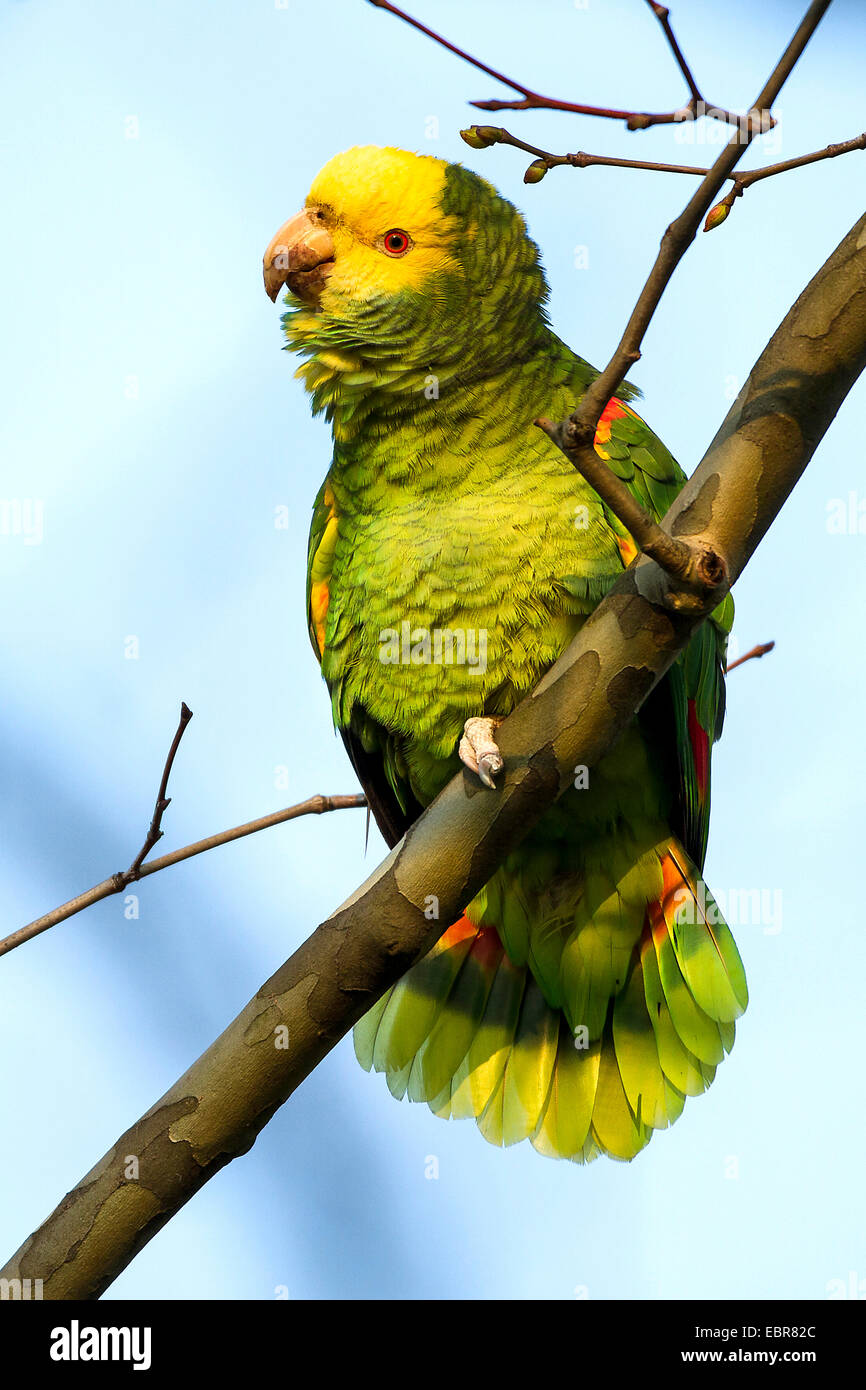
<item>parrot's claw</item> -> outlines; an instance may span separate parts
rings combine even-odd
[[[486,787],[495,789],[494,776],[504,767],[504,762],[494,737],[494,731],[503,720],[498,717],[473,717],[465,722],[463,735],[460,741],[458,752],[460,759],[469,770],[475,773]]]

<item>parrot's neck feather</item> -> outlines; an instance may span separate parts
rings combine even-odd
[[[510,472],[512,468],[525,467],[528,458],[551,453],[549,440],[533,423],[538,416],[556,408],[566,381],[576,400],[596,372],[573,355],[551,336],[545,350],[498,370],[463,378],[459,373],[438,382],[438,396],[401,384],[403,389],[384,392],[374,408],[353,414],[346,423],[333,413],[334,452],[331,475],[344,507],[372,513],[398,492],[408,506],[413,498],[429,500],[484,490],[491,470]],[[571,467],[561,458],[562,469],[572,475]]]
[[[324,414],[333,427],[335,441],[352,441],[424,423],[424,428],[450,428],[449,422],[470,411],[473,396],[491,382],[511,382],[522,374],[537,375],[534,364],[547,361],[562,347],[551,331],[540,306],[534,314],[524,315],[519,325],[477,322],[470,337],[459,342],[432,326],[424,333],[359,343],[353,340],[355,326],[306,309],[290,311],[283,319],[288,349],[306,358],[296,372],[311,396],[313,414]]]

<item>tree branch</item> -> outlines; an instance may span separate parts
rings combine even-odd
[[[761,120],[760,131],[767,131],[777,124],[768,112],[740,114],[706,103],[697,86],[673,33],[667,8],[650,0],[646,1],[660,23],[669,46],[690,90],[690,98],[685,106],[663,113],[636,112],[617,108],[607,108],[571,102],[543,96],[501,73],[464,51],[387,0],[370,0],[371,4],[394,15],[458,57],[520,94],[520,100],[477,100],[469,104],[486,111],[546,109],[625,121],[629,130],[646,129],[656,125],[674,123],[706,116],[747,128],[757,118]]]
[[[706,177],[711,171],[704,167],[599,155],[581,151],[557,155],[522,140],[501,127],[473,125],[459,132],[465,143],[474,149],[483,149],[499,143],[537,156],[524,173],[524,183],[538,183],[550,168],[567,167],[582,169],[599,166]],[[735,185],[728,197],[733,200],[754,183],[766,178],[810,164],[866,148],[866,132],[847,141],[830,145],[821,150],[743,173],[732,173],[727,176]],[[708,216],[713,217],[714,208]]]
[[[123,891],[131,882],[150,875],[204,852],[254,833],[308,814],[321,814],[336,810],[362,808],[368,804],[364,793],[325,796],[320,794],[312,796],[303,802],[218,833],[166,854],[146,864],[140,864],[132,879],[132,869],[117,873],[0,940],[0,956],[101,900]]]
[[[701,593],[719,588],[725,581],[725,570],[716,555],[699,553],[694,546],[667,534],[650,513],[634,496],[623,481],[618,478],[594,448],[575,450],[563,442],[568,425],[556,425],[544,416],[534,421],[564,453],[627,529],[639,551],[651,558],[670,574]]]
[[[697,233],[702,218],[756,133],[750,125],[746,132],[736,131],[678,218],[665,231],[658,254],[618,346],[605,369],[588,387],[570,418],[556,425],[543,418],[536,422],[593,487],[631,533],[637,544],[691,591],[708,596],[727,582],[722,557],[691,542],[665,543],[652,516],[635,501],[611,470],[600,464],[594,445],[599,418],[633,364],[640,359],[642,341],[669,280]],[[769,110],[828,7],[831,0],[812,0],[804,17],[752,108]],[[686,599],[680,588],[678,602]]]
[[[164,833],[161,828],[162,817],[171,800],[167,795],[168,782],[177,750],[186,728],[192,717],[192,711],[182,702],[179,723],[167,756],[157,796],[154,812],[148,832],[141,849],[129,869],[115,876],[118,886],[117,891],[140,877],[144,860]]]
[[[728,674],[741,665],[751,660],[760,658],[772,651],[775,646],[775,640],[770,642],[757,645],[742,656],[727,665],[725,669],[725,674]]]
[[[46,1299],[98,1297],[150,1238],[218,1169],[248,1150],[269,1118],[361,1015],[431,946],[573,779],[575,765],[593,766],[618,737],[709,610],[675,601],[678,581],[645,557],[622,574],[551,671],[497,730],[506,768],[498,791],[490,792],[463,772],[453,779],[368,880],[278,970],[221,1036],[148,1113],[128,1130],[0,1272],[3,1278],[43,1278]],[[866,365],[866,216],[857,223],[795,303],[759,360],[696,471],[664,518],[664,531],[723,555],[730,582],[738,577],[799,478],[849,390]],[[130,1154],[139,1159],[137,1179],[127,1178]]]
[[[751,171],[733,176],[733,187],[726,197],[709,212],[704,227],[704,232],[713,230],[726,219],[736,199],[742,196],[745,190],[753,184],[764,179],[796,168],[858,150],[866,150],[866,131],[864,133],[847,141],[830,145],[819,151],[804,155]]]
[[[660,23],[669,46],[689,89],[692,100],[696,103],[703,100],[702,96],[673,32],[670,20],[670,13],[667,7],[653,0],[647,0],[648,5]]]

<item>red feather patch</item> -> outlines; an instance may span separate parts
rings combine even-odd
[[[708,782],[709,760],[709,740],[707,732],[700,725],[696,712],[696,703],[694,699],[688,699],[688,732],[691,745],[699,792],[702,802],[705,798]]]

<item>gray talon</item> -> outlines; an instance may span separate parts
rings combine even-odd
[[[503,768],[503,760],[499,754],[486,753],[478,759],[478,774],[483,783],[490,788],[495,789],[494,776]]]
[[[500,717],[476,717],[466,721],[458,750],[460,758],[464,765],[477,775],[483,784],[490,789],[495,789],[494,776],[503,769],[504,763],[494,737],[495,730],[502,721]]]

